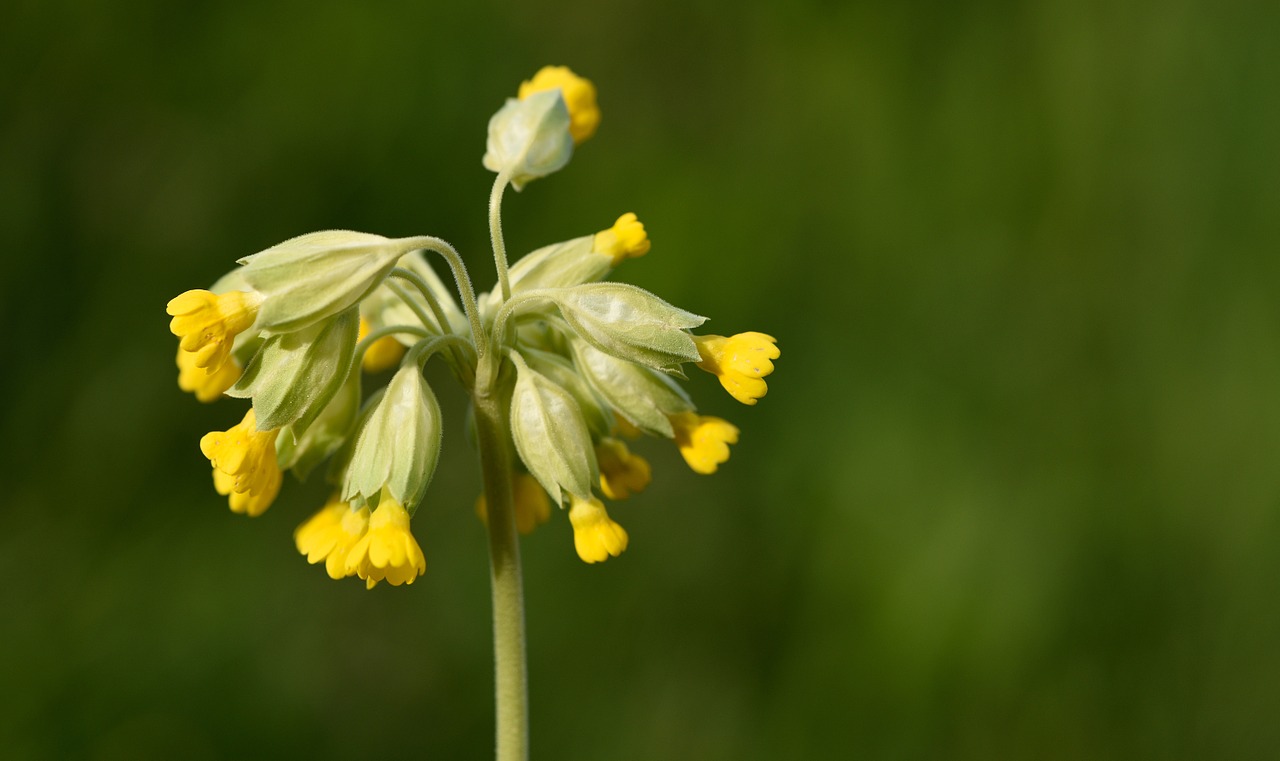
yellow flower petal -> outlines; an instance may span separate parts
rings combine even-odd
[[[512,488],[516,528],[521,535],[529,535],[538,525],[548,521],[551,513],[550,499],[535,478],[527,473],[517,473],[512,480]],[[487,501],[483,493],[476,500],[475,508],[478,518],[487,524]]]
[[[738,443],[739,431],[737,427],[720,418],[698,415],[692,412],[683,412],[669,416],[674,430],[676,443],[682,455],[691,469],[700,474],[710,474],[715,472],[720,464],[728,460],[730,454],[729,445]]]
[[[354,574],[346,568],[346,561],[351,551],[367,531],[370,515],[369,509],[364,506],[355,511],[335,494],[323,508],[295,531],[295,543],[299,552],[307,557],[308,563],[315,564],[324,559],[327,573],[332,579],[339,579]]]
[[[198,401],[208,403],[215,401],[238,380],[242,373],[242,368],[230,357],[218,371],[212,372],[195,364],[196,354],[179,349],[177,353],[176,362],[179,369],[178,384],[183,391],[194,393]]]
[[[370,588],[384,580],[395,586],[412,582],[425,571],[425,559],[420,547],[410,531],[410,520],[406,509],[384,491],[376,508],[369,519],[367,531],[352,547],[346,559],[344,571],[358,575]]]
[[[235,336],[251,327],[256,320],[262,297],[257,292],[231,291],[219,295],[205,290],[190,290],[169,301],[165,310],[172,318],[170,328],[173,334],[180,337],[180,350],[194,354],[194,366],[217,373],[229,359]]]
[[[576,552],[583,561],[589,563],[601,562],[610,557],[619,556],[627,547],[629,539],[626,531],[609,517],[602,503],[593,496],[589,501],[573,497],[569,513],[569,517],[574,530],[574,540]]]
[[[603,438],[595,447],[600,474],[601,489],[605,496],[612,500],[621,500],[644,490],[651,481],[651,467],[645,459],[630,452],[625,443],[614,438]]]
[[[701,357],[698,367],[717,376],[725,389],[737,400],[748,405],[753,405],[767,393],[767,385],[763,378],[774,371],[773,361],[781,355],[773,337],[762,333],[746,332],[727,338],[715,335],[693,336]]]
[[[618,218],[612,227],[596,234],[593,240],[593,251],[612,257],[612,266],[617,266],[627,258],[634,258],[642,256],[650,250],[651,245],[644,226],[633,213],[627,213]]]
[[[265,511],[278,494],[282,481],[282,474],[277,462],[275,444],[279,430],[257,431],[254,411],[251,407],[241,422],[226,431],[215,431],[205,435],[200,442],[201,450],[213,465],[215,489],[221,494],[229,496],[229,503],[232,511],[255,516]]]
[[[376,341],[365,351],[362,361],[362,368],[365,372],[373,374],[385,371],[398,365],[405,353],[405,347],[393,336],[385,336]],[[369,323],[362,317],[359,324],[358,340],[363,340],[370,331]]]

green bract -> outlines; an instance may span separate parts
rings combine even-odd
[[[707,319],[677,308],[648,292],[632,285],[617,283],[597,283],[547,291],[547,296],[557,304],[566,322],[580,336],[598,349],[621,359],[661,369],[677,368],[681,363],[699,360],[698,350],[686,330],[700,325]]]
[[[511,431],[516,449],[529,471],[557,502],[564,503],[564,492],[589,500],[597,466],[591,437],[578,405],[571,394],[525,364],[517,362],[518,374],[511,400]]]

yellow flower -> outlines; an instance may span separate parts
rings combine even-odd
[[[410,584],[425,571],[425,559],[420,547],[410,531],[409,513],[384,490],[377,507],[369,518],[367,531],[351,548],[345,562],[344,573],[357,575],[367,583],[367,588],[371,589],[380,581],[386,580],[395,587],[405,583]]]
[[[210,403],[216,400],[239,379],[243,369],[231,357],[214,373],[195,365],[196,357],[193,353],[178,349],[176,361],[179,369],[178,384],[183,391],[192,392],[200,402]]]
[[[617,266],[627,258],[634,258],[642,256],[650,250],[651,245],[644,227],[634,213],[626,213],[618,218],[612,227],[595,234],[593,242],[593,251],[605,255],[612,257],[612,266]]]
[[[394,336],[385,336],[376,341],[365,351],[362,362],[362,367],[365,372],[372,373],[378,373],[389,369],[398,365],[405,353],[405,348]],[[362,317],[359,324],[358,340],[363,340],[370,331],[369,323]]]
[[[329,576],[334,579],[344,578],[355,572],[347,569],[346,562],[350,552],[367,531],[371,514],[367,507],[353,509],[334,494],[324,507],[306,522],[298,527],[294,535],[296,547],[300,553],[306,556],[309,563],[314,564],[323,559]]]
[[[605,496],[613,500],[621,500],[644,490],[651,481],[651,469],[649,463],[643,458],[630,452],[625,443],[617,439],[603,438],[595,447],[600,474],[600,487]]]
[[[674,428],[676,443],[682,455],[691,469],[700,474],[710,474],[715,472],[720,464],[730,459],[729,445],[738,443],[739,431],[737,427],[720,418],[698,415],[692,412],[682,412],[668,417]]]
[[[773,361],[781,355],[773,337],[759,332],[746,332],[726,338],[718,335],[693,336],[701,357],[698,367],[717,376],[725,390],[742,404],[753,405],[768,392],[767,385],[763,378],[774,371]]]
[[[209,458],[214,468],[214,485],[219,494],[228,495],[231,509],[235,512],[256,516],[265,511],[278,494],[283,477],[277,462],[275,444],[279,430],[257,431],[255,413],[251,407],[241,422],[225,432],[217,431],[205,435],[200,442],[201,451]]]
[[[180,349],[195,354],[194,365],[215,374],[229,359],[235,336],[251,327],[255,323],[262,298],[257,292],[233,291],[218,295],[205,290],[190,290],[169,301],[165,310],[172,318],[170,326],[171,332],[181,338]]]
[[[522,83],[517,96],[522,100],[534,93],[556,89],[560,90],[570,116],[570,132],[576,144],[580,144],[593,135],[597,128],[601,117],[597,104],[595,86],[589,81],[574,74],[569,68],[561,66],[545,66],[536,73],[533,78]]]
[[[549,520],[551,512],[550,500],[536,479],[528,473],[517,473],[512,480],[512,488],[516,528],[519,533],[526,535],[532,533],[536,526]],[[481,521],[487,523],[487,501],[483,493],[476,500],[475,510]]]
[[[569,513],[569,517],[574,530],[574,542],[577,553],[582,560],[588,563],[594,563],[618,556],[628,547],[628,533],[609,517],[601,501],[593,497],[586,501],[573,496]]]

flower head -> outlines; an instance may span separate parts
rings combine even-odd
[[[177,353],[176,362],[179,369],[178,386],[184,391],[193,393],[200,402],[209,403],[215,401],[239,379],[243,368],[231,357],[215,372],[196,366],[196,354],[179,349]]]
[[[651,245],[644,227],[635,214],[629,212],[619,217],[612,227],[596,234],[593,241],[593,251],[612,257],[612,266],[617,266],[627,258],[634,258],[642,256],[650,250]]]
[[[529,535],[538,525],[548,521],[551,514],[550,501],[546,493],[536,479],[528,473],[516,473],[512,479],[512,496],[516,528],[520,534]],[[486,525],[488,519],[486,498],[483,493],[477,498],[475,507],[477,515]]]
[[[609,517],[601,501],[593,497],[586,501],[574,496],[569,513],[569,517],[574,530],[574,540],[576,552],[584,562],[593,563],[604,561],[609,557],[617,557],[628,547],[628,533]]]
[[[523,100],[534,93],[559,89],[570,114],[570,131],[575,143],[580,144],[592,136],[597,128],[601,117],[597,103],[596,89],[592,82],[577,75],[566,66],[545,66],[536,73],[533,78],[522,83],[518,92],[518,99]]]
[[[362,367],[365,372],[372,373],[379,373],[394,367],[400,362],[405,353],[405,347],[393,336],[384,336],[371,344],[365,351],[362,362]],[[370,331],[370,327],[368,321],[361,317],[359,324],[358,340],[363,340]]]
[[[701,358],[698,367],[717,376],[722,386],[738,401],[752,406],[767,393],[767,385],[763,378],[774,371],[773,361],[781,355],[773,337],[759,332],[747,332],[728,337],[714,335],[693,336]]]
[[[170,325],[171,332],[181,338],[180,350],[194,354],[194,366],[217,373],[229,359],[235,336],[251,327],[256,320],[262,297],[254,291],[233,291],[217,294],[204,290],[190,290],[169,301],[165,310],[172,318]]]
[[[354,574],[354,570],[348,570],[346,562],[351,551],[367,531],[370,520],[370,510],[366,507],[354,509],[335,494],[324,507],[306,522],[298,527],[294,535],[296,547],[300,553],[306,556],[309,563],[314,564],[324,560],[329,578],[338,579]]]
[[[625,443],[615,438],[604,438],[599,441],[595,447],[600,473],[600,487],[605,496],[613,500],[621,500],[644,490],[651,481],[651,469],[649,463],[643,458],[630,452]]]
[[[261,514],[272,502],[280,489],[282,476],[277,460],[275,446],[278,430],[261,431],[257,430],[254,410],[250,408],[240,423],[224,432],[216,431],[205,435],[200,442],[201,450],[213,465],[215,489],[221,494],[229,495],[231,510],[254,516]]]
[[[739,429],[725,420],[714,417],[698,415],[692,412],[682,412],[670,416],[677,446],[690,468],[699,474],[710,474],[715,472],[720,464],[728,460],[730,454],[729,445],[738,443]]]
[[[395,586],[412,582],[425,571],[425,559],[420,547],[410,531],[410,516],[402,505],[384,491],[375,510],[369,518],[367,531],[351,548],[345,562],[344,573],[354,573],[364,580],[370,589],[383,579]]]

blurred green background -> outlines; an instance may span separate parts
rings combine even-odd
[[[1280,306],[1280,65],[1276,3],[1144,2],[617,3],[197,2],[14,2],[0,8],[0,315],[6,328],[0,382],[0,481],[5,487],[0,553],[0,755],[7,759],[486,758],[493,738],[485,535],[472,512],[479,471],[463,432],[464,397],[436,372],[446,418],[446,452],[414,529],[428,558],[427,574],[407,589],[332,582],[295,554],[290,532],[325,499],[323,483],[292,484],[259,520],[232,515],[212,490],[197,439],[240,418],[238,402],[201,406],[178,390],[164,303],[182,290],[207,285],[238,258],[302,232],[333,227],[446,237],[466,255],[481,286],[492,284],[484,209],[492,176],[479,166],[488,116],[543,63],[569,64],[599,86],[604,123],[564,171],[507,198],[507,234],[513,252],[595,231],[630,210],[647,223],[655,248],[617,274],[702,315],[716,331],[774,333],[783,351],[767,400],[742,408],[702,374],[689,383],[703,410],[738,422],[743,438],[717,476],[695,477],[663,441],[640,447],[656,471],[652,488],[612,511],[632,536],[628,553],[599,567],[579,563],[562,514],[524,541],[535,759],[983,759],[1276,758],[1280,753]]]

